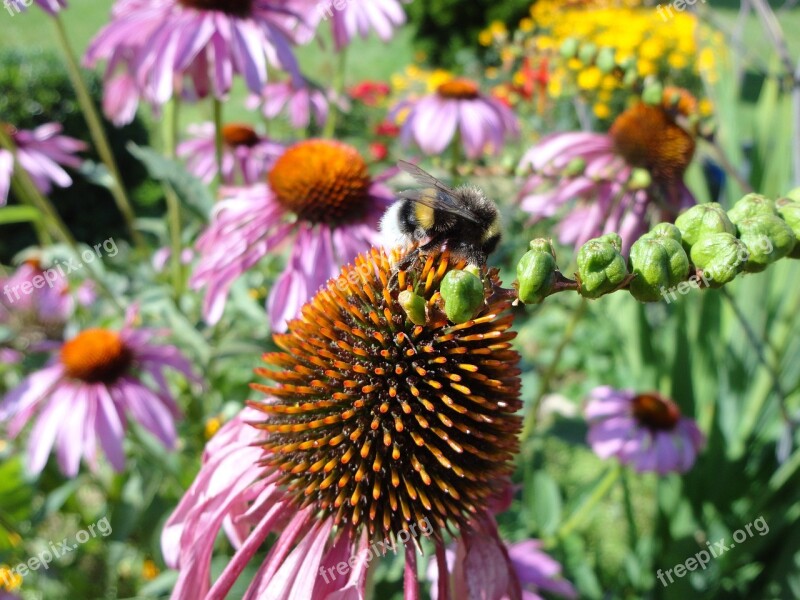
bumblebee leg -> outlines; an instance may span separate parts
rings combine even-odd
[[[394,265],[393,271],[388,283],[388,288],[390,292],[398,290],[399,282],[398,275],[401,270],[407,270],[417,261],[420,252],[420,248],[415,248]]]

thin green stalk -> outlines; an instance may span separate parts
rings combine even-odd
[[[67,70],[94,144],[101,159],[112,177],[112,182],[110,190],[117,206],[124,219],[134,244],[142,251],[146,251],[146,245],[143,236],[135,227],[135,213],[125,191],[123,182],[99,114],[90,94],[83,77],[79,65],[67,36],[66,30],[58,12],[53,18],[58,40],[65,58]]]
[[[218,172],[216,180],[217,187],[221,186],[223,179],[224,140],[223,135],[223,107],[220,100],[215,97],[213,99],[213,117],[215,129],[215,152],[217,168]]]
[[[629,474],[627,471],[622,471],[620,481],[623,489],[624,505],[626,517],[628,524],[628,530],[629,544],[631,548],[635,548],[639,539],[638,528],[636,524],[634,508],[630,489]]]
[[[543,378],[539,393],[525,416],[522,432],[520,436],[520,441],[523,445],[533,432],[535,428],[537,418],[542,399],[549,392],[562,356],[564,351],[571,342],[578,324],[585,314],[588,307],[588,303],[586,299],[582,299],[580,304],[574,312],[570,321],[565,330],[560,343],[556,350],[554,357]]]
[[[332,89],[335,98],[339,98],[343,94],[345,82],[347,55],[347,50],[346,48],[339,51],[338,56],[338,62],[334,74]],[[335,134],[339,113],[335,102],[332,102],[330,108],[328,116],[323,131],[322,137],[328,139],[332,138]]]
[[[563,523],[556,534],[557,538],[562,539],[568,536],[574,530],[588,517],[590,513],[608,493],[619,477],[623,469],[618,463],[609,469],[606,474],[598,483],[590,495]]]
[[[459,131],[457,130],[451,145],[451,172],[454,180],[453,183],[457,183],[460,177],[458,168],[462,160],[462,139]]]
[[[45,224],[41,219],[37,219],[31,222],[38,240],[40,246],[46,246],[52,244],[52,238]],[[24,204],[38,210],[40,215],[44,217],[41,211],[28,197],[24,192],[21,185],[16,178],[12,176],[11,185],[12,190],[16,197]]]
[[[180,201],[172,186],[166,181],[164,187],[167,206],[171,249],[170,266],[174,289],[176,297],[180,297],[183,291],[184,275],[181,259],[182,249],[182,225]],[[173,160],[176,156],[178,129],[178,121],[179,103],[178,99],[174,98],[165,106],[164,121],[164,152],[167,157]]]

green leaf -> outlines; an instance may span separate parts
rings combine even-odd
[[[558,485],[553,478],[543,471],[536,471],[530,481],[530,494],[526,494],[532,501],[532,508],[533,516],[543,536],[549,536],[555,533],[560,522],[562,511],[562,501]]]
[[[7,206],[0,209],[0,225],[16,223],[41,221],[42,216],[39,210],[33,207],[25,206]]]

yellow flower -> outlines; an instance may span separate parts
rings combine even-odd
[[[620,81],[613,75],[608,74],[603,77],[601,84],[601,88],[604,90],[614,90],[620,85]]]
[[[426,81],[426,85],[428,92],[433,92],[437,90],[441,84],[446,83],[454,78],[452,73],[443,69],[437,69],[427,75]]]
[[[534,30],[534,21],[530,18],[523,18],[519,23],[518,29],[524,33],[528,33]]]
[[[698,108],[699,114],[704,117],[708,117],[712,115],[714,110],[713,103],[708,98],[704,98],[699,101]]]
[[[478,40],[481,46],[488,47],[493,44],[493,37],[491,31],[487,30],[482,30],[478,36]]]
[[[502,21],[495,20],[489,25],[489,29],[491,33],[495,36],[499,38],[503,37],[507,35],[507,29],[505,25]]]
[[[548,83],[548,93],[551,97],[555,98],[559,98],[563,91],[562,77],[555,75],[551,77]]]
[[[568,60],[567,65],[569,68],[576,71],[582,69],[584,65],[580,59],[573,57]]]
[[[160,570],[154,561],[147,559],[143,562],[142,573],[142,578],[146,581],[152,581],[160,574]]]
[[[489,66],[491,67],[487,67],[485,71],[485,75],[487,79],[494,79],[498,78],[499,74],[499,70],[497,67]]]
[[[688,65],[688,58],[683,54],[676,52],[672,52],[668,57],[667,61],[670,67],[679,70],[686,68]]]
[[[601,119],[607,119],[611,114],[611,109],[607,104],[598,102],[593,107],[593,111],[596,116]]]
[[[580,72],[577,78],[578,87],[584,90],[592,90],[597,88],[603,78],[603,74],[597,66],[592,66]]]
[[[204,433],[206,440],[210,439],[218,432],[222,425],[222,421],[219,417],[215,416],[207,420],[205,424],[205,429]]]
[[[0,589],[8,592],[12,592],[19,588],[23,581],[23,577],[19,574],[11,570],[11,568],[6,565],[0,565]]]
[[[655,74],[657,72],[657,68],[655,64],[651,61],[643,59],[639,59],[637,62],[637,71],[640,77],[644,77]]]

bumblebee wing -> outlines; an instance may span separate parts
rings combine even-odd
[[[432,209],[452,214],[473,222],[479,223],[479,221],[473,213],[465,208],[452,197],[440,190],[430,188],[422,190],[407,190],[399,193],[398,197],[424,205]]]
[[[399,168],[410,175],[421,184],[427,187],[431,187],[441,191],[450,196],[454,196],[453,190],[439,180],[416,165],[400,159],[397,164]]]

